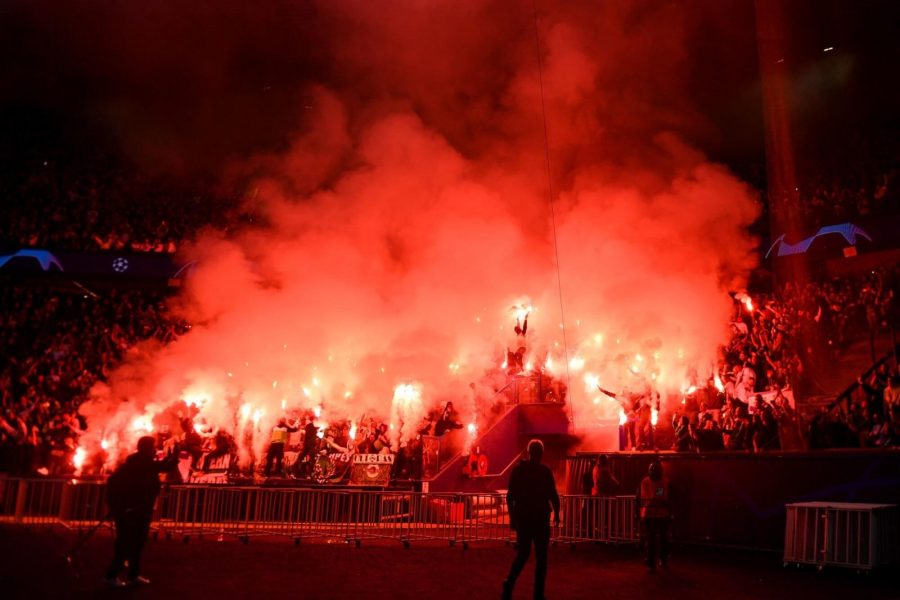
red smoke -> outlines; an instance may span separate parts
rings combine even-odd
[[[745,231],[759,213],[752,190],[688,144],[685,136],[705,127],[686,96],[686,41],[697,15],[653,3],[570,3],[541,7],[537,21],[543,65],[541,88],[531,2],[324,3],[314,11],[323,28],[320,69],[295,110],[301,125],[283,151],[261,153],[230,168],[230,173],[255,174],[248,195],[268,223],[238,234],[203,233],[188,254],[200,262],[180,301],[182,311],[195,325],[192,332],[166,348],[148,347],[136,351],[84,408],[94,440],[127,431],[137,415],[157,415],[183,398],[198,403],[205,422],[230,429],[256,411],[262,433],[288,408],[322,406],[323,421],[366,415],[413,420],[437,402],[453,400],[465,422],[477,422],[492,391],[481,382],[487,370],[499,366],[513,341],[514,305],[530,303],[528,359],[570,379],[569,397],[579,426],[618,411],[595,390],[653,386],[665,392],[684,388],[692,371],[709,374],[719,344],[726,340],[730,290],[740,287],[753,262],[753,241]],[[542,100],[545,104],[559,256],[556,262],[548,196]],[[420,389],[422,404],[392,401],[400,384]],[[257,452],[267,437],[258,435]]]

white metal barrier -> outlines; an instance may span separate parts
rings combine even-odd
[[[850,503],[807,502],[786,505],[786,518],[784,563],[816,565],[820,569],[827,565],[843,566],[859,569],[870,569],[880,565],[900,562],[900,516],[897,505]]]
[[[156,533],[189,541],[192,537],[211,536],[248,541],[255,536],[276,536],[289,538],[298,543],[305,539],[325,539],[360,544],[366,540],[393,540],[408,546],[413,542],[436,541],[451,544],[510,543],[516,538],[510,527],[505,495],[497,493],[471,494],[435,493],[389,490],[274,488],[245,486],[175,485],[165,487],[157,503],[154,527]],[[93,526],[106,515],[105,482],[98,481],[0,479],[0,522],[52,525],[80,528]],[[562,524],[553,537],[556,542],[632,542],[638,539],[634,497],[595,498],[582,496],[562,496],[561,501]]]
[[[94,481],[68,480],[63,483],[60,498],[58,517],[60,522],[64,525],[71,528],[84,528],[93,526],[107,515],[108,509],[106,503],[106,486],[104,481]]]
[[[62,498],[66,480],[46,479],[26,479],[10,478],[4,480],[0,488],[2,512],[0,516],[4,522],[33,525],[53,525],[59,523]]]
[[[612,496],[608,497],[573,495],[561,497],[561,523],[557,541],[564,543],[600,542],[605,543],[634,543],[639,541],[640,522],[637,513],[635,496]]]

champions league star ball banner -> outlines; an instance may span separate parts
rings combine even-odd
[[[394,461],[394,455],[390,454],[357,454],[353,456],[353,464],[350,482],[351,485],[373,486],[385,486],[389,484],[391,471]]]
[[[61,251],[31,248],[0,248],[0,272],[30,275],[42,274],[73,278],[77,277],[92,276],[115,278],[143,278],[177,280],[189,275],[195,265],[194,261],[182,265],[172,254],[147,252],[83,252]]]

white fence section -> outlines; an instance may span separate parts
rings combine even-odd
[[[827,565],[849,567],[859,569],[871,569],[877,566],[896,563],[900,557],[900,516],[897,505],[850,503],[807,502],[786,505],[787,515],[785,537],[784,564],[811,564],[822,568]]]
[[[154,534],[188,540],[203,536],[236,539],[246,543],[256,536],[283,536],[299,544],[302,540],[323,539],[359,544],[366,540],[394,540],[407,546],[414,542],[435,541],[467,547],[471,544],[512,543],[516,536],[510,528],[505,495],[497,493],[470,494],[426,493],[398,490],[374,490],[195,485],[165,486],[157,503],[154,525]],[[105,483],[101,481],[0,479],[0,523],[88,528],[98,523],[106,514]],[[553,540],[558,543],[632,543],[638,540],[639,527],[634,496],[603,497],[561,496],[561,526],[554,531]]]

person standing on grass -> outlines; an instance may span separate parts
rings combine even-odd
[[[510,527],[516,531],[517,541],[517,551],[508,575],[502,586],[502,599],[511,600],[515,583],[529,557],[532,544],[535,548],[536,565],[535,569],[534,600],[543,600],[547,567],[547,559],[550,536],[550,512],[554,513],[554,525],[559,526],[560,502],[552,472],[546,465],[541,464],[544,446],[540,440],[534,439],[528,443],[528,460],[523,460],[513,470],[510,477],[507,501],[510,518]]]

